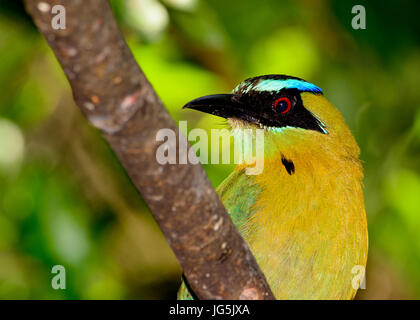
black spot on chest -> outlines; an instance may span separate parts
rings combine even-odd
[[[293,161],[286,159],[282,154],[282,160],[281,158],[282,163],[289,175],[291,175],[295,173],[295,167]]]

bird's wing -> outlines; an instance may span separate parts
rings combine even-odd
[[[234,224],[242,236],[246,240],[248,237],[249,231],[247,221],[254,213],[256,209],[254,205],[257,199],[261,189],[255,184],[254,180],[255,176],[245,174],[245,169],[233,171],[217,188],[217,192],[222,202],[230,216]]]
[[[246,240],[250,231],[247,227],[247,221],[253,214],[255,209],[253,206],[261,189],[254,184],[254,176],[246,175],[244,170],[234,170],[219,186],[216,190],[220,198],[231,218],[234,224],[244,239]],[[187,287],[186,283],[183,281],[178,292],[178,300],[193,300],[193,298]]]

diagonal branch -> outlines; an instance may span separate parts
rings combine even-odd
[[[156,140],[157,130],[164,128],[172,129],[179,136],[178,129],[134,59],[119,30],[108,2],[103,0],[25,0],[26,7],[40,31],[44,35],[59,61],[71,85],[75,101],[92,125],[101,130],[134,183],[147,203],[181,265],[189,284],[197,296],[202,299],[274,299],[269,287],[247,245],[239,235],[201,166],[192,164],[160,165],[156,160],[156,150],[159,144]],[[57,30],[52,29],[52,7],[58,4],[63,5],[66,10],[66,28]],[[186,140],[181,132],[181,139]]]

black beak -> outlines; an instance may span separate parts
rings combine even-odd
[[[218,116],[225,118],[237,118],[241,119],[244,115],[244,109],[242,105],[238,100],[237,96],[233,94],[216,94],[202,97],[195,99],[185,105],[183,108],[187,108],[196,110]]]

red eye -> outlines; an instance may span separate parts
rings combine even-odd
[[[274,108],[277,110],[279,110],[283,115],[291,110],[291,103],[290,99],[286,97],[282,97],[282,98],[277,99],[274,104]]]

